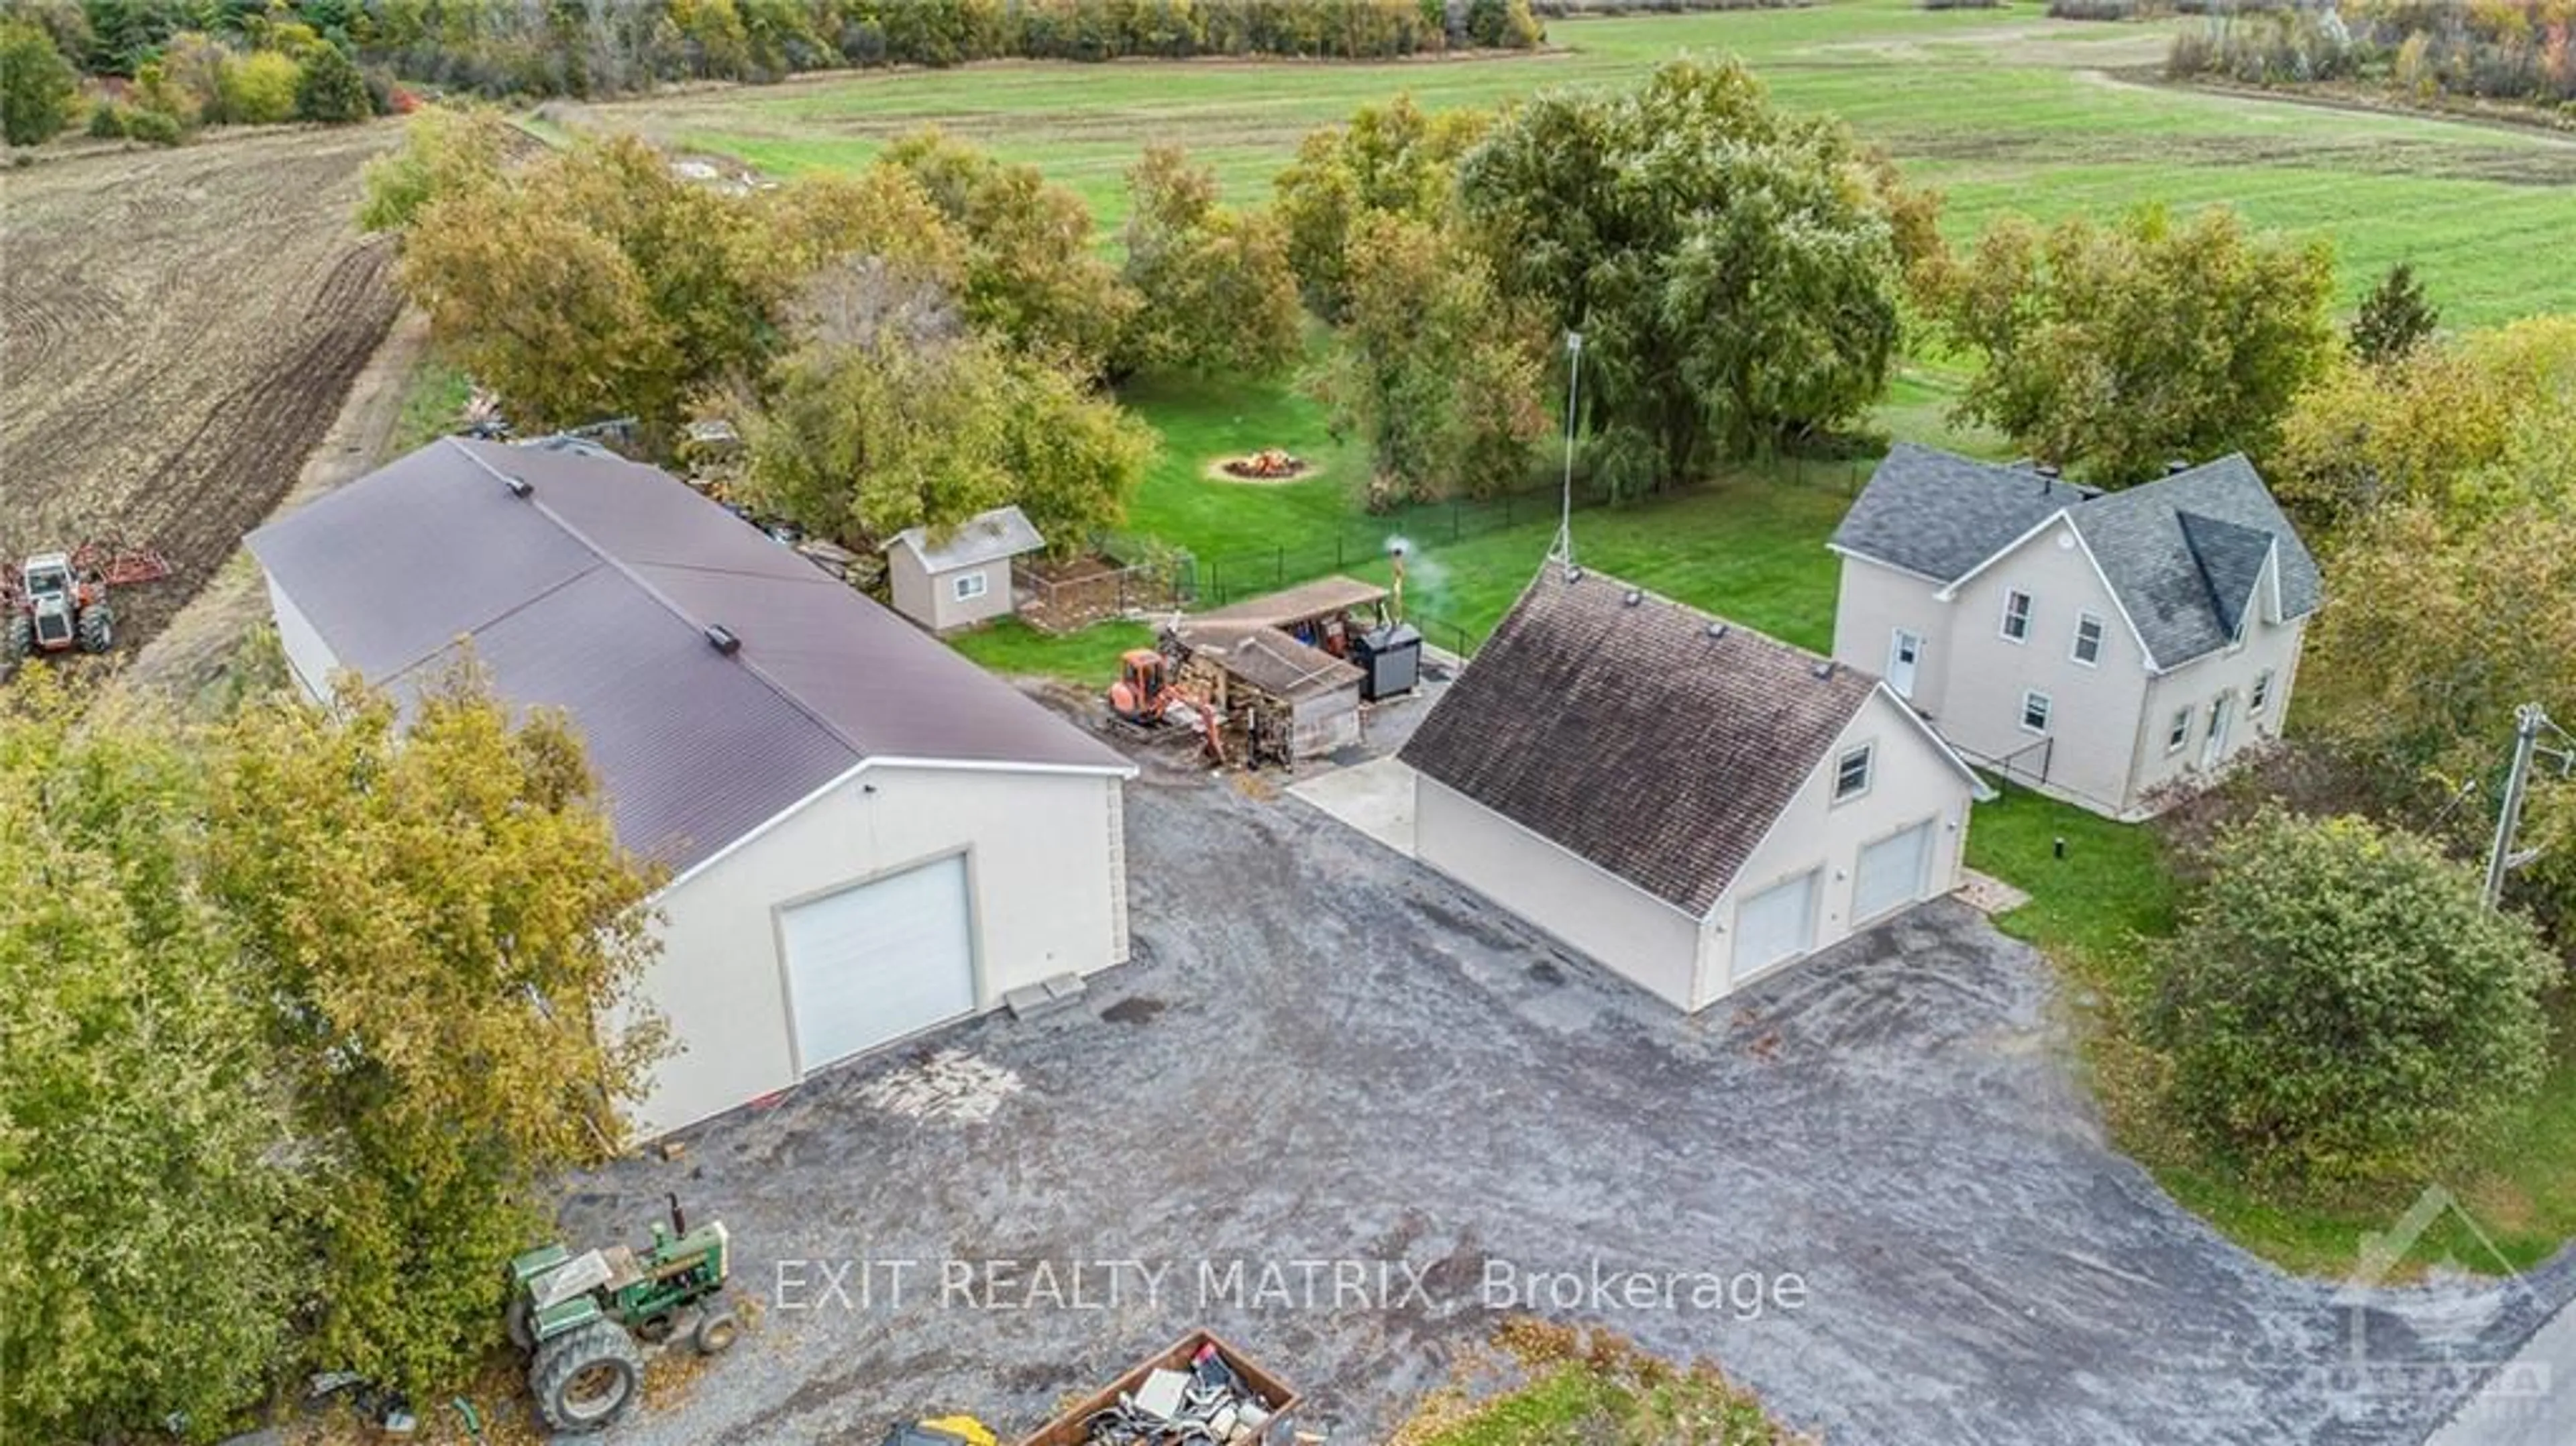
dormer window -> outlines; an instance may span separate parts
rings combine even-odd
[[[2030,631],[2034,601],[2028,593],[2016,589],[2006,592],[2000,630],[2005,639],[2019,643],[2027,641]]]

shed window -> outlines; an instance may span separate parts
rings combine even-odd
[[[2098,664],[2101,656],[2104,634],[2104,622],[2100,617],[2087,613],[2079,614],[2075,633],[2072,654],[2074,661],[2089,666]]]
[[[1834,801],[1838,803],[1866,794],[1870,786],[1873,763],[1873,745],[1864,745],[1841,755],[1837,762]]]
[[[951,580],[954,600],[965,601],[983,596],[988,591],[988,579],[982,571],[962,573]]]
[[[2021,727],[2026,731],[2038,734],[2045,734],[2049,731],[2053,708],[2052,701],[2048,694],[2036,691],[2026,691],[2022,699]]]
[[[2274,670],[2267,669],[2259,674],[2253,685],[2247,711],[2256,715],[2263,713],[2268,703],[2274,679]]]
[[[2187,743],[2191,729],[2193,709],[2188,706],[2176,710],[2172,717],[2165,751],[2169,754],[2179,752]]]
[[[2030,631],[2033,601],[2030,595],[2019,590],[2010,590],[2006,595],[2001,623],[2001,636],[2016,642],[2026,641]]]

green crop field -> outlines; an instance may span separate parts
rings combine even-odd
[[[2184,207],[2229,201],[2262,225],[2321,232],[2335,240],[2349,294],[2395,261],[2412,260],[2454,324],[2484,324],[2538,311],[2576,311],[2576,268],[2563,263],[2576,229],[2576,138],[2179,90],[2142,82],[2180,21],[2143,25],[2048,21],[2034,7],[1924,12],[1907,0],[1852,0],[1803,9],[1557,22],[1547,54],[1358,65],[1282,62],[995,63],[953,70],[837,76],[592,107],[582,118],[787,174],[861,165],[887,136],[934,122],[1083,191],[1107,227],[1123,212],[1120,174],[1148,140],[1175,140],[1218,169],[1233,199],[1258,202],[1304,132],[1404,90],[1430,109],[1487,104],[1552,85],[1624,82],[1680,50],[1742,54],[1792,107],[1837,113],[1950,195],[1949,224],[1963,236],[1997,211],[2109,213],[2151,198]]]

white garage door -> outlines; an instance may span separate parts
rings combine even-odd
[[[1931,853],[1932,821],[1928,819],[1897,834],[1862,848],[1855,876],[1852,917],[1855,924],[1868,921],[1922,897]]]
[[[964,858],[948,858],[788,908],[782,920],[799,1063],[808,1071],[973,1010],[974,994]]]
[[[1806,952],[1812,943],[1817,872],[1813,870],[1749,898],[1738,908],[1737,930],[1732,967],[1732,977],[1740,981],[1764,969]]]

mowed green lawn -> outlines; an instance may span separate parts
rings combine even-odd
[[[933,122],[1081,190],[1108,227],[1124,214],[1121,174],[1148,140],[1177,141],[1217,169],[1232,198],[1259,202],[1305,132],[1404,90],[1428,108],[1488,105],[1553,84],[1623,84],[1680,51],[1741,54],[1794,109],[1837,113],[1950,195],[1949,226],[1962,236],[1999,211],[2107,214],[2152,198],[2182,207],[2232,202],[2259,224],[2323,233],[2336,242],[2348,298],[2394,261],[2411,260],[2454,324],[2489,323],[2536,311],[2576,311],[2576,272],[2560,254],[2576,227],[2576,139],[2171,89],[2125,78],[2158,62],[2171,33],[2197,20],[2126,26],[2048,21],[2029,8],[1925,12],[1907,0],[1840,0],[1803,9],[1557,22],[1542,55],[1352,65],[1288,62],[997,63],[944,71],[862,73],[592,107],[584,123],[640,129],[671,144],[735,156],[778,175],[860,166],[888,136]]]

